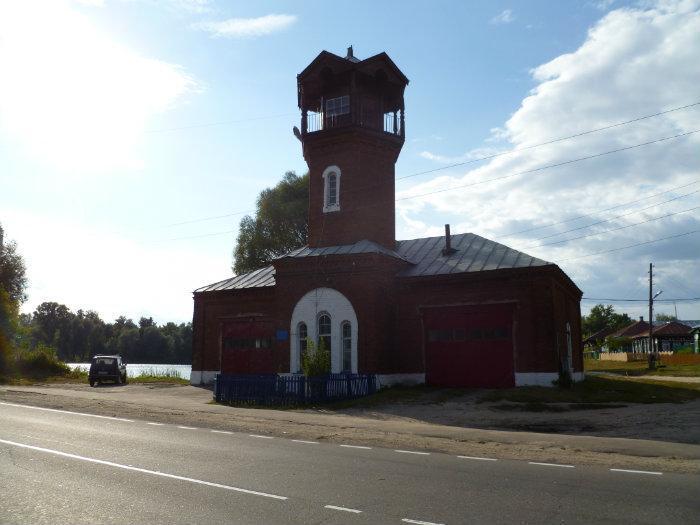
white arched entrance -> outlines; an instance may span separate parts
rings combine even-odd
[[[335,289],[327,288],[316,288],[303,296],[297,303],[292,314],[290,330],[290,372],[295,373],[301,371],[301,362],[300,355],[304,330],[309,339],[317,343],[319,332],[319,319],[323,316],[330,316],[331,364],[331,372],[336,373],[344,372],[344,349],[350,349],[349,363],[345,359],[345,365],[350,364],[349,369],[345,366],[345,370],[357,374],[357,341],[358,329],[357,316],[351,303],[346,297]],[[325,331],[327,319],[323,318],[321,329]]]

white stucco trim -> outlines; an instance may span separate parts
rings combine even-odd
[[[421,384],[425,383],[425,373],[398,373],[396,374],[380,374],[376,375],[379,388],[390,387],[396,385],[403,385],[408,386]]]
[[[559,379],[558,373],[552,372],[530,372],[526,373],[520,372],[515,372],[515,386],[541,386],[550,387],[554,386],[554,382]],[[575,372],[571,375],[574,382],[578,382],[583,380],[585,376],[584,372]]]
[[[358,365],[357,347],[358,335],[358,323],[355,311],[349,300],[337,290],[329,288],[317,288],[305,294],[297,303],[293,311],[290,326],[290,372],[297,372],[300,368],[300,351],[297,327],[301,321],[307,325],[307,336],[315,341],[318,332],[317,323],[320,312],[328,313],[331,318],[331,372],[336,373],[342,372],[342,335],[341,326],[344,321],[349,321],[351,325],[351,373],[357,373]]]
[[[340,209],[340,190],[341,172],[339,166],[333,165],[326,168],[322,173],[323,183],[323,213],[339,211]],[[328,204],[328,176],[331,172],[336,174],[336,203],[332,204]]]
[[[214,382],[216,375],[220,373],[218,370],[214,371],[208,371],[192,370],[190,377],[190,383],[193,385],[210,384]]]

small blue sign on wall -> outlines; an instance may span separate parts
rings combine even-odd
[[[287,341],[289,338],[289,332],[286,330],[277,330],[276,333],[276,340],[279,341]]]

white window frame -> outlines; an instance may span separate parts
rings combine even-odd
[[[341,96],[328,99],[325,102],[325,112],[327,116],[331,117],[335,117],[348,114],[350,113],[350,106],[349,95],[341,95]]]
[[[324,181],[323,213],[340,211],[340,189],[341,171],[337,166],[333,165],[326,168],[323,172],[322,177]],[[335,174],[336,178],[336,202],[331,204],[329,201],[330,194],[329,181],[328,183],[330,174]]]

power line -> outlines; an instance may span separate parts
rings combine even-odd
[[[606,230],[599,232],[594,232],[576,237],[545,243],[534,245],[525,246],[523,249],[533,248],[558,244],[580,239],[612,232],[632,227],[662,219],[676,215],[700,209],[700,205],[692,208],[648,219],[643,221]],[[608,221],[600,221],[604,223]]]
[[[692,131],[679,134],[629,146],[565,161],[518,172],[511,174],[463,185],[437,190],[416,195],[412,195],[395,200],[398,201],[422,197],[444,192],[456,190],[510,178],[520,175],[537,172],[578,162],[633,149],[674,139],[700,132],[700,128]]]
[[[506,155],[539,147],[601,131],[625,125],[654,117],[700,105],[700,101],[687,105],[639,117],[629,120],[606,126],[585,131],[571,135],[528,146],[513,149],[508,151],[490,155],[437,168],[414,173],[397,178],[396,180],[402,180],[408,178],[431,173],[439,171],[495,158]]]
[[[647,303],[649,299],[624,299],[602,298],[587,298],[585,297],[581,300],[592,301],[598,301],[621,302],[638,302]],[[654,299],[654,302],[691,302],[700,301],[700,297],[693,298],[683,298],[661,299]]]
[[[227,125],[255,121],[286,117],[296,115],[296,113],[284,113],[286,114],[281,114],[266,116],[254,117],[245,119],[229,120],[207,123],[187,125],[185,126],[158,129],[146,130],[145,133],[159,133],[176,131],[209,127]]]
[[[645,245],[651,244],[671,239],[685,236],[697,233],[700,233],[700,230],[694,230],[682,233],[670,236],[660,238],[649,241],[642,242],[629,245],[622,247],[597,252],[578,256],[565,259],[560,259],[559,262],[563,262],[583,258],[619,251],[640,246]]]
[[[598,211],[597,214],[608,212],[618,208],[625,207],[658,196],[665,194],[700,183],[700,179],[690,183],[674,187],[664,191],[631,201]],[[497,237],[497,238],[502,239],[537,230],[547,228],[588,217],[593,217],[593,214],[584,214],[579,216],[542,226],[534,227],[510,233],[509,234]]]

